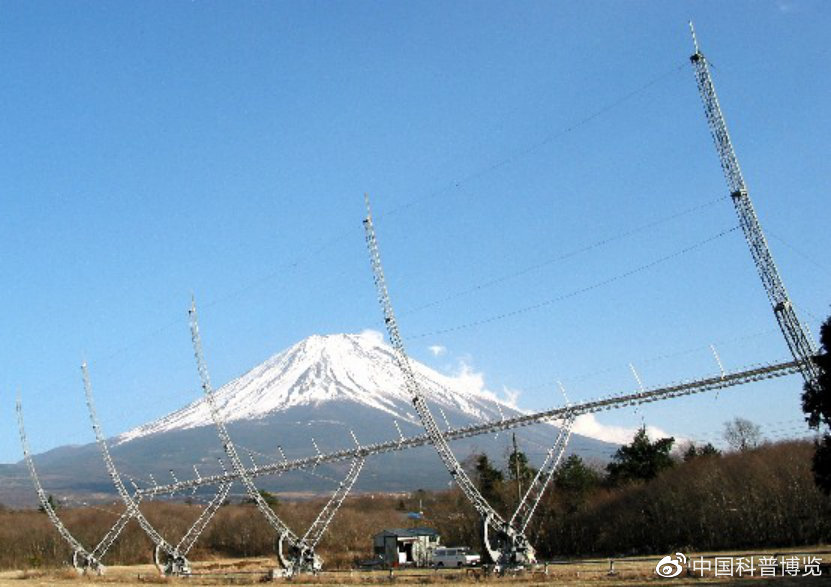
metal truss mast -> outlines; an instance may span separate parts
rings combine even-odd
[[[168,574],[188,574],[190,570],[186,557],[227,496],[233,480],[222,481],[214,498],[204,509],[179,542],[174,546],[169,544],[144,517],[139,508],[140,504],[146,495],[135,493],[130,496],[123,484],[112,460],[100,429],[94,407],[91,388],[85,366],[84,367],[84,380],[90,414],[96,433],[96,439],[106,452],[105,462],[111,477],[115,476],[124,490],[120,496],[127,507],[95,547],[91,551],[85,548],[69,531],[58,516],[43,489],[31,455],[25,431],[21,400],[17,400],[17,411],[19,432],[25,460],[42,509],[60,534],[73,550],[72,566],[81,573],[104,574],[105,568],[101,561],[108,550],[121,534],[130,520],[136,518],[142,528],[155,544],[154,561],[161,572]]]
[[[205,519],[201,516],[194,526],[200,526],[196,536],[190,539],[190,530],[181,543],[174,546],[168,542],[141,512],[138,502],[129,493],[112,459],[107,442],[100,425],[95,406],[87,364],[83,363],[81,367],[86,401],[92,426],[98,446],[108,473],[121,499],[131,516],[135,518],[146,535],[151,539],[155,546],[154,555],[154,561],[159,571],[166,575],[185,575],[190,574],[190,565],[186,556],[189,549],[193,544],[201,531],[219,506],[213,504],[209,506],[210,516]],[[220,486],[219,494],[226,493],[231,485],[226,483]]]
[[[234,470],[233,478],[241,480],[247,494],[255,503],[261,513],[278,536],[278,558],[286,576],[290,577],[298,573],[307,572],[317,573],[321,569],[323,561],[315,552],[316,547],[355,483],[363,467],[365,454],[354,454],[351,466],[346,475],[317,517],[302,537],[295,534],[267,503],[253,481],[253,475],[245,469],[218,408],[202,349],[195,300],[193,300],[189,312],[192,343],[201,385],[221,442]],[[284,544],[288,544],[288,552],[284,552]]]
[[[25,430],[22,405],[21,401],[18,397],[16,404],[19,434],[25,462],[37,494],[40,507],[46,514],[61,536],[73,550],[72,559],[72,565],[80,573],[88,573],[103,574],[104,568],[101,560],[134,514],[134,510],[128,508],[118,519],[102,539],[91,551],[85,548],[78,539],[73,536],[60,519],[42,486],[32,458]],[[132,502],[137,504],[142,500],[140,495]]]
[[[815,385],[820,371],[812,359],[818,351],[808,329],[800,322],[774,261],[756,213],[728,132],[725,120],[722,113],[706,59],[700,50],[692,23],[690,25],[695,53],[690,57],[708,124],[739,221],[756,268],[781,330],[791,353],[798,365],[800,373],[808,385]]]
[[[409,361],[397,323],[387,288],[373,223],[368,195],[365,195],[367,214],[364,225],[373,276],[386,327],[396,362],[404,377],[406,388],[427,435],[451,476],[481,517],[485,530],[485,544],[493,561],[500,568],[534,563],[534,554],[524,535],[513,528],[484,498],[459,462],[437,424],[424,398]],[[492,545],[489,536],[494,540]],[[487,530],[492,530],[492,536]]]

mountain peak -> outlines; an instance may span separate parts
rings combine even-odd
[[[376,409],[396,419],[417,423],[411,400],[404,386],[404,379],[396,363],[393,349],[387,345],[379,332],[368,330],[358,334],[311,335],[216,390],[216,404],[227,423],[239,420],[255,420],[299,406],[315,406],[336,400],[353,402]],[[502,411],[516,411],[467,378],[445,376],[416,361],[411,361],[413,369],[431,403],[453,412],[461,412],[477,420],[499,418]],[[189,429],[213,424],[205,398],[200,398],[184,408],[118,436],[117,442],[122,443],[146,436],[178,429]]]

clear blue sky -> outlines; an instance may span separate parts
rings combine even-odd
[[[788,356],[740,233],[735,231],[633,275],[594,286],[705,240],[737,224],[727,194],[689,65],[688,18],[696,24],[752,195],[788,288],[814,334],[831,301],[829,202],[831,7],[821,0],[765,2],[139,2],[0,2],[0,431],[0,462],[20,459],[12,406],[18,389],[23,395],[33,449],[91,441],[77,365],[88,359],[105,431],[114,434],[180,407],[199,394],[185,316],[192,291],[198,297],[207,356],[215,384],[221,384],[309,334],[382,329],[362,234],[363,192],[372,194],[390,288],[411,355],[447,372],[467,365],[483,374],[489,389],[519,390],[519,406],[536,410],[562,401],[553,382],[562,379],[574,400],[635,387],[630,361],[648,386],[716,371],[708,344],[715,343],[727,368]],[[799,379],[603,417],[608,424],[635,425],[641,420],[693,438],[716,434],[722,422],[740,413],[767,426],[798,419]],[[629,231],[633,233],[554,263],[548,261]],[[467,325],[544,302],[539,308],[479,325]],[[435,358],[429,346],[447,347]],[[502,277],[543,263],[508,280]]]

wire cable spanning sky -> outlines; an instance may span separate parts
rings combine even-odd
[[[560,403],[562,380],[572,401],[635,388],[630,363],[648,386],[718,372],[710,344],[729,368],[788,356],[745,246],[737,231],[706,242],[736,223],[687,59],[692,50],[686,21],[694,19],[756,208],[791,296],[814,333],[829,310],[829,147],[828,6],[820,1],[627,3],[369,2],[203,4],[182,2],[1,4],[0,63],[2,70],[0,133],[0,430],[14,430],[13,396],[23,395],[33,450],[90,442],[78,365],[88,359],[104,428],[114,434],[162,415],[199,397],[185,313],[192,293],[200,301],[207,359],[219,385],[310,334],[382,330],[363,238],[363,192],[370,193],[391,293],[411,354],[442,372],[479,377],[485,387],[529,410]],[[763,424],[798,415],[799,379],[787,378],[712,397],[692,398],[602,417],[610,425],[632,427],[643,421],[687,439],[738,414]],[[16,439],[0,439],[0,462],[20,460]]]

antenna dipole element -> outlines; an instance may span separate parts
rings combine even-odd
[[[695,55],[699,53],[699,47],[697,38],[695,32],[694,25],[692,21],[689,21],[689,25],[695,51]]]
[[[756,213],[737,159],[719,103],[706,59],[700,50],[694,29],[690,23],[695,53],[690,57],[708,124],[739,221],[759,276],[772,307],[781,331],[805,381],[810,386],[814,386],[819,375],[818,368],[812,359],[817,353],[816,346],[807,328],[800,322],[777,269]]]

